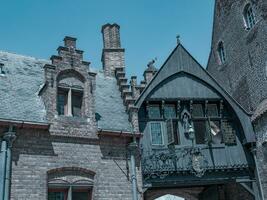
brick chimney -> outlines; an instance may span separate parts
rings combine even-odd
[[[102,51],[102,59],[101,59],[105,75],[110,76],[114,76],[115,72],[115,68],[124,68],[125,66],[124,53],[125,49],[121,48],[120,35],[120,26],[117,24],[106,24],[102,26],[103,44],[104,47]]]

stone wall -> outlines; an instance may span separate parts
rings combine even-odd
[[[212,45],[209,59],[207,69],[224,88],[248,111],[253,111],[262,100],[267,97],[267,73],[266,69],[267,63],[267,20],[266,16],[267,4],[265,0],[255,0],[257,1],[241,0],[236,1],[232,0],[224,0],[222,1],[216,1],[213,31]],[[244,24],[243,13],[244,7],[248,2],[252,2],[253,8],[256,15],[256,25],[251,29],[247,31]],[[218,59],[217,46],[220,41],[223,41],[226,56],[226,60],[225,64],[220,65]]]
[[[266,146],[263,146],[264,140],[266,143],[267,139],[267,115],[265,112],[265,114],[261,116],[262,117],[255,121],[254,126],[257,138],[257,155],[259,167],[259,171],[263,189],[264,193],[264,197],[267,198],[267,151]]]
[[[217,0],[215,4],[215,9],[211,50],[209,59],[207,69],[218,82],[249,112],[254,112],[259,104],[267,97],[267,22],[267,2],[264,0],[240,0],[236,1],[232,0],[227,0],[219,1]],[[263,191],[265,191],[265,198],[267,198],[266,190],[267,191],[266,181],[267,179],[267,166],[262,151],[262,147],[263,135],[266,135],[267,123],[266,116],[259,120],[254,124],[257,141],[257,155],[263,187]],[[255,13],[256,23],[250,30],[246,29],[243,14],[244,8],[248,3],[251,3],[254,13]],[[226,57],[225,63],[220,65],[218,59],[217,46],[220,41],[223,41]]]
[[[27,129],[19,129],[17,132],[17,138],[14,144],[13,150],[12,167],[11,199],[14,200],[42,200],[46,200],[48,187],[47,184],[48,179],[47,172],[54,169],[61,168],[79,168],[95,172],[93,190],[93,199],[110,200],[128,200],[132,199],[132,195],[130,179],[121,170],[122,169],[127,175],[127,170],[126,157],[126,145],[130,142],[130,138],[120,137],[103,136],[94,138],[79,138],[56,135],[51,135],[47,130]],[[138,183],[140,187],[140,169],[137,165],[138,179]]]

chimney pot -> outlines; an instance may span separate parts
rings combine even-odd
[[[73,37],[67,36],[66,36],[63,41],[64,41],[64,46],[67,47],[68,47],[76,49],[76,41],[77,39]]]

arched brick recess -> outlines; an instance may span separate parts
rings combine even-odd
[[[184,198],[186,199],[184,200],[198,200],[198,194],[202,192],[204,188],[202,187],[195,187],[193,188],[174,188],[158,189],[148,190],[146,191],[144,196],[145,196],[144,200],[153,200],[159,197],[163,196],[167,194],[172,194],[170,195],[178,196]]]

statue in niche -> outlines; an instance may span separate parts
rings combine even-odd
[[[191,124],[190,121],[190,117],[191,119],[190,114],[185,108],[181,114],[182,115],[181,119],[182,117],[182,124],[185,131],[186,133],[188,131],[189,127],[189,125]]]

